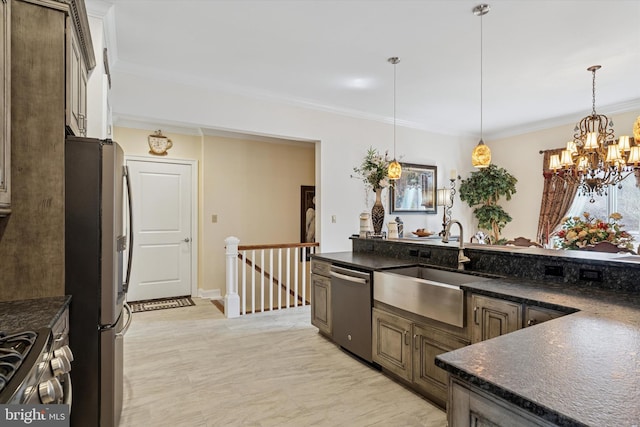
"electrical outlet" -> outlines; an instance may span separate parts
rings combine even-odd
[[[211,217],[211,221],[212,223],[216,223],[218,222],[218,218],[217,214],[213,214]]]

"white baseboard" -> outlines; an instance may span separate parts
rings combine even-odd
[[[207,290],[202,289],[198,289],[198,297],[206,299],[216,300],[220,300],[223,299],[223,295],[222,297],[221,292],[219,289]]]

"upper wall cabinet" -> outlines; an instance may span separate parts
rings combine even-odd
[[[95,58],[83,0],[69,1],[70,9],[70,15],[67,21],[67,55],[66,78],[66,124],[68,133],[78,136],[87,136],[87,90],[88,72],[95,67]]]
[[[11,106],[10,105],[11,94],[10,77],[10,57],[11,59],[10,50],[11,43],[10,30],[11,26],[10,21],[10,2],[2,0],[0,3],[0,216],[5,216],[11,212],[11,193],[10,186],[11,176],[10,123]]]

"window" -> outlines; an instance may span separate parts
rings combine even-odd
[[[615,187],[607,189],[608,196],[598,197],[596,195],[594,204],[589,202],[590,197],[586,196],[577,196],[566,216],[581,216],[583,212],[588,212],[594,217],[605,219],[613,212],[619,212],[622,216],[620,223],[624,225],[625,230],[634,236],[635,243],[640,242],[640,189],[636,185],[636,180],[633,174],[621,182],[621,188]]]

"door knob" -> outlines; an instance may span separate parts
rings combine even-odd
[[[187,243],[190,242],[191,239],[187,237],[187,239],[186,237],[183,241]]]

